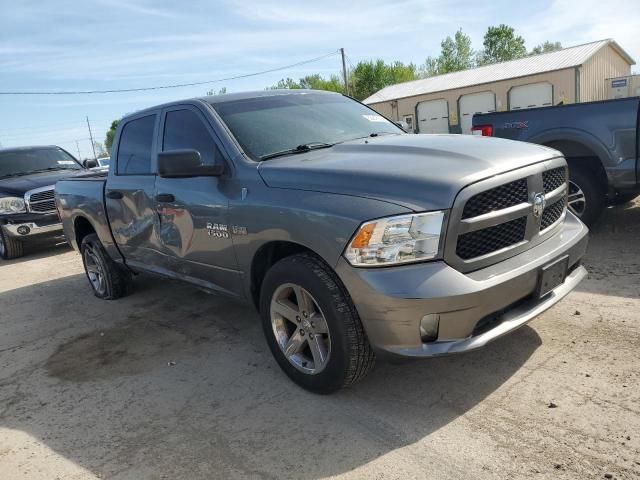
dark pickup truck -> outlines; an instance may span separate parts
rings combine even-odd
[[[478,134],[535,143],[554,148],[562,152],[566,158],[570,169],[570,185],[569,200],[570,208],[589,226],[599,217],[607,203],[624,203],[640,195],[639,146],[640,97],[620,99],[474,115],[473,120],[473,133]]]
[[[27,147],[0,149],[0,257],[6,260],[23,256],[25,243],[58,238],[63,239],[63,229],[56,210],[54,195],[54,185],[59,180],[76,174],[84,170],[74,157],[60,147],[54,146],[33,146]]]
[[[327,393],[360,380],[373,365],[374,352],[404,357],[430,357],[473,350],[525,324],[568,294],[587,273],[580,261],[587,246],[587,229],[566,207],[568,174],[565,160],[557,150],[521,142],[461,135],[409,135],[369,108],[345,96],[325,91],[272,91],[214,96],[162,105],[125,117],[118,125],[108,174],[94,173],[56,183],[56,198],[67,238],[80,251],[90,285],[98,297],[112,300],[128,292],[132,273],[147,272],[177,279],[251,303],[259,309],[267,342],[280,367],[298,384],[313,391]]]

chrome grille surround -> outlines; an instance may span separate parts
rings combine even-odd
[[[24,197],[28,212],[43,214],[56,213],[55,194],[55,185],[51,185],[31,190],[25,193]]]
[[[455,200],[451,213],[444,248],[444,260],[451,266],[464,273],[480,269],[496,263],[525,251],[554,235],[561,227],[566,214],[566,199],[568,191],[568,171],[565,159],[558,157],[492,177],[472,184],[461,190]],[[463,217],[467,203],[483,193],[521,180],[525,179],[527,186],[527,200],[519,203],[468,218]],[[533,205],[536,194],[544,194],[546,205],[541,215],[535,217]],[[544,187],[558,182],[549,182],[550,178],[556,179],[562,173],[559,169],[564,169],[564,181],[556,188],[548,192],[544,192]],[[485,245],[470,245],[469,239],[473,237],[481,242],[490,240],[492,247]],[[558,213],[558,202],[562,200],[562,210]],[[479,232],[471,237],[467,234]],[[523,221],[526,227],[522,230]]]

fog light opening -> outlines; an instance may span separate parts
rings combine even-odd
[[[17,228],[17,233],[21,235],[26,235],[30,233],[30,229],[28,226],[22,225]]]
[[[439,314],[428,314],[423,316],[420,323],[420,333],[421,339],[423,343],[433,342],[437,339],[438,335],[440,316]]]

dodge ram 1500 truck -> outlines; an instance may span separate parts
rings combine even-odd
[[[176,279],[252,303],[259,309],[268,345],[283,371],[300,386],[326,394],[359,380],[372,367],[376,353],[407,357],[430,357],[473,350],[525,324],[569,293],[587,273],[580,262],[587,245],[587,227],[567,210],[567,164],[558,150],[510,140],[455,135],[409,135],[369,108],[345,96],[325,91],[272,91],[214,96],[162,105],[125,117],[117,128],[109,174],[94,173],[56,183],[57,203],[67,238],[80,252],[91,288],[98,297],[112,300],[127,293],[133,272],[149,272]]]
[[[569,208],[587,225],[593,224],[601,214],[607,203],[623,203],[631,200],[640,194],[639,142],[640,138],[640,97],[629,98],[511,111],[473,115],[473,132],[477,134],[530,142],[545,145],[561,151],[567,160],[570,169]]]
[[[54,185],[58,180],[81,172],[83,168],[69,153],[57,146],[33,146],[13,148],[0,149],[0,258],[7,260],[17,258],[24,254],[24,244],[38,240],[61,238],[63,242],[63,229],[56,210],[54,195]]]

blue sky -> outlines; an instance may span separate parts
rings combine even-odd
[[[476,1],[384,0],[359,1],[227,0],[208,1],[94,0],[73,1],[39,0],[0,0],[0,90],[74,90],[131,88],[209,80],[270,69],[326,54],[344,47],[351,63],[371,57],[423,64],[425,57],[438,55],[441,39],[461,28],[471,36],[475,50],[481,48],[482,37],[488,25],[510,24],[526,39],[528,49],[545,40],[558,41],[567,46],[613,37],[633,57],[640,60],[640,2],[626,2],[624,10],[608,7],[600,0],[519,2],[507,1],[480,2]],[[338,55],[318,62],[266,75],[202,86],[139,93],[62,96],[0,96],[0,143],[4,146],[57,143],[77,155],[76,139],[83,157],[91,153],[84,115],[91,119],[95,139],[102,142],[111,120],[133,111],[167,101],[204,95],[209,88],[226,87],[229,92],[264,88],[284,77],[298,78],[310,73],[332,74],[341,71]]]

